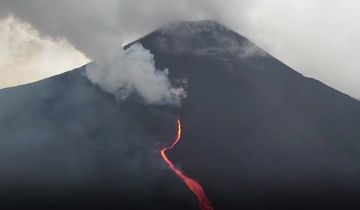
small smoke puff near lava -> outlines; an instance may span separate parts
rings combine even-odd
[[[180,87],[176,88],[172,86],[168,78],[169,72],[167,69],[161,70],[156,69],[154,55],[152,54],[140,44],[135,44],[126,49],[119,49],[112,57],[101,60],[87,66],[86,71],[87,76],[92,83],[98,85],[106,91],[113,94],[119,100],[125,100],[131,93],[136,92],[144,99],[145,103],[161,105],[178,105],[179,107],[182,98],[186,97],[185,89]]]

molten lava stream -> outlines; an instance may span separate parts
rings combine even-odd
[[[167,157],[166,152],[169,150],[173,149],[180,140],[182,135],[181,124],[180,120],[178,118],[177,123],[177,128],[178,128],[176,137],[174,141],[171,145],[170,147],[166,147],[161,150],[161,155],[164,161],[176,175],[182,179],[187,186],[196,196],[198,200],[201,210],[213,210],[213,208],[204,191],[202,187],[198,182],[191,178],[187,176],[179,169],[175,167],[171,160]]]

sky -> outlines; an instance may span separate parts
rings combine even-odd
[[[54,40],[50,38],[43,37],[33,28],[29,24],[18,21],[11,17],[1,20],[0,21],[0,88],[9,87],[28,83],[52,76],[75,68],[88,62],[90,60],[78,51],[68,42],[64,39]]]
[[[12,0],[0,0],[0,59],[0,88],[13,86],[34,81],[67,71],[87,63],[91,60],[102,60],[110,55],[127,43],[136,39],[169,22],[180,20],[190,20],[211,19],[219,22],[245,36],[283,62],[306,76],[315,78],[335,88],[356,98],[360,98],[360,54],[357,49],[360,44],[360,14],[357,10],[360,6],[360,2],[356,0],[228,0],[221,1],[211,0],[178,0],[174,1],[162,0],[88,0],[85,5],[82,0],[65,0],[61,1],[49,0],[34,0],[30,1]]]

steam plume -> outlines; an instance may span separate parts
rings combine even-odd
[[[134,44],[125,50],[119,49],[116,54],[114,54],[110,60],[106,59],[107,60],[98,61],[96,64],[88,65],[87,70],[87,76],[93,83],[98,85],[103,89],[115,95],[118,100],[125,100],[131,93],[136,92],[143,98],[146,103],[155,104],[170,104],[179,105],[181,97],[184,96],[184,92],[182,88],[173,88],[168,79],[168,70],[166,69],[162,71],[156,69],[155,64],[154,56],[140,44]]]

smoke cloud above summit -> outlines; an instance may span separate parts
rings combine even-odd
[[[358,69],[360,58],[357,47],[360,43],[360,27],[358,23],[360,16],[357,10],[360,4],[357,0],[346,0],[342,1],[334,0],[279,0],[275,1],[259,0],[226,0],[222,1],[208,0],[179,0],[175,1],[157,0],[148,1],[140,0],[129,1],[121,0],[90,0],[85,2],[78,0],[65,0],[61,1],[49,0],[34,0],[30,1],[10,0],[0,0],[0,18],[6,18],[10,15],[31,25],[42,35],[51,37],[55,39],[65,39],[86,56],[93,60],[102,60],[115,54],[118,48],[131,41],[142,36],[166,23],[178,20],[190,20],[211,19],[223,24],[245,36],[270,53],[306,76],[313,77],[356,98],[360,98],[360,73]]]

